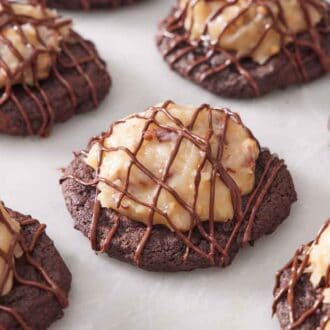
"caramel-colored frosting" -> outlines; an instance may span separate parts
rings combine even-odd
[[[61,45],[61,41],[69,38],[71,24],[69,20],[62,19],[55,10],[50,10],[45,8],[40,5],[33,5],[30,1],[22,2],[9,1],[8,4],[0,3],[0,18],[6,22],[1,24],[0,53],[1,64],[0,73],[0,87],[21,83],[25,83],[29,85],[33,85],[39,80],[46,79],[49,75],[51,67],[55,59],[54,55],[60,52]]]
[[[224,110],[208,108],[197,108],[170,103],[167,109],[168,115],[160,111],[156,112],[156,117],[151,120],[156,106],[142,113],[132,115],[114,125],[112,132],[104,141],[102,163],[98,163],[99,153],[101,147],[99,141],[93,144],[88,155],[85,160],[87,164],[99,172],[99,176],[115,185],[120,189],[115,189],[105,182],[98,182],[99,193],[98,197],[103,208],[110,208],[137,221],[146,223],[151,209],[141,204],[152,205],[159,185],[144,172],[139,169],[135,161],[132,165],[130,154],[139,148],[136,158],[154,177],[166,183],[172,190],[161,188],[156,207],[165,213],[179,231],[188,231],[191,227],[191,216],[178,200],[183,200],[190,208],[194,207],[194,199],[196,213],[202,221],[209,220],[211,212],[210,199],[212,193],[215,201],[213,209],[214,221],[223,222],[233,219],[234,211],[232,198],[230,190],[217,172],[213,193],[211,187],[212,173],[216,172],[214,164],[207,160],[203,163],[205,153],[192,142],[184,133],[189,130],[194,140],[207,144],[211,153],[212,161],[217,160],[219,150],[225,140],[220,163],[238,187],[242,195],[250,194],[255,184],[255,167],[259,152],[259,145],[246,127],[233,116],[228,116]],[[167,219],[158,212],[153,215],[153,224],[162,224],[172,228]],[[129,176],[127,191],[136,199],[143,203],[139,203],[126,196],[121,196],[120,190],[125,190],[126,181]],[[183,135],[176,154],[173,158],[177,140]],[[196,188],[196,176],[201,166],[199,183]],[[163,176],[170,161],[168,175]],[[188,126],[195,117],[193,127]],[[143,128],[150,123],[146,132]],[[118,208],[118,201],[122,198],[121,204]],[[198,197],[194,196],[198,191]]]
[[[309,266],[306,270],[306,272],[311,273],[310,279],[314,286],[314,288],[318,286],[322,278],[326,277],[328,269],[330,265],[330,226],[327,226],[320,236],[318,240],[310,247],[309,256]],[[330,300],[330,295],[329,298]]]
[[[18,242],[17,234],[20,230],[20,226],[18,222],[11,218],[1,201],[0,203],[0,264],[0,296],[8,294],[11,290],[13,285],[13,273],[12,268],[8,263],[8,261],[15,263],[15,258],[22,256],[23,252]],[[6,257],[10,260],[7,260],[3,257]]]
[[[325,330],[330,330],[330,321],[328,321],[325,326]]]
[[[312,244],[309,251],[309,265],[305,272],[311,274],[310,279],[314,287],[318,287],[322,279],[326,279],[329,270],[330,264],[330,225],[328,225],[319,237],[317,241]],[[330,283],[326,283],[325,287],[323,290],[322,294],[324,298],[322,303],[330,304]],[[330,321],[328,321],[325,326],[325,330],[330,330]]]
[[[314,27],[321,19],[321,15],[317,7],[310,4],[302,5],[300,0],[284,0],[274,1],[266,0],[252,2],[249,0],[236,0],[232,1],[224,0],[180,0],[180,5],[182,9],[186,11],[184,26],[189,33],[191,40],[200,40],[209,41],[228,51],[235,51],[238,56],[242,57],[246,56],[251,58],[256,62],[260,64],[264,63],[272,56],[279,53],[283,46],[293,40],[293,36],[301,32],[308,30],[310,24]]]

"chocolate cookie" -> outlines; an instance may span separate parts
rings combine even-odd
[[[2,240],[0,251],[0,329],[46,329],[55,321],[63,316],[63,310],[68,304],[67,296],[71,285],[71,274],[52,242],[45,232],[45,226],[30,217],[11,210],[4,209],[1,204],[0,221],[0,235]],[[11,247],[9,251],[2,245],[8,238],[7,234],[11,235]],[[11,264],[7,264],[4,260],[10,260]],[[17,244],[13,252],[13,248],[15,241]],[[20,231],[15,227],[20,224]],[[6,228],[10,230],[5,233]]]
[[[181,75],[217,95],[236,98],[251,98],[260,96],[279,88],[284,88],[291,85],[311,81],[324,75],[330,71],[330,5],[322,0],[293,1],[289,3],[268,0],[258,1],[251,1],[248,6],[245,1],[224,1],[188,0],[181,0],[171,11],[170,15],[160,23],[157,39],[157,45],[165,60],[171,68]]]
[[[1,27],[3,37],[0,42],[8,52],[1,55],[0,72],[0,87],[2,87],[2,95],[0,99],[0,132],[13,135],[34,135],[47,136],[55,123],[65,122],[75,114],[83,113],[95,109],[108,93],[111,83],[111,79],[105,68],[105,64],[100,58],[93,44],[89,41],[85,40],[71,29],[71,21],[59,17],[55,11],[27,3],[21,4],[8,2],[1,13],[7,19]]]
[[[330,325],[330,280],[329,276],[330,272],[329,254],[330,240],[330,221],[329,219],[319,233],[316,239],[308,244],[301,246],[296,252],[292,260],[277,273],[274,294],[273,314],[277,314],[282,329],[309,330],[319,329],[321,330],[328,329]]]
[[[84,9],[82,10],[111,8],[111,9],[126,5],[130,5],[139,1],[141,0],[72,0],[68,1],[62,0],[46,0],[49,7],[60,8],[72,10],[82,9]]]
[[[169,101],[141,113],[133,115],[112,125],[108,132],[91,141],[86,151],[76,155],[73,161],[65,171],[61,183],[67,207],[73,218],[75,227],[91,240],[92,248],[119,260],[134,264],[149,271],[185,271],[214,266],[228,267],[243,244],[251,244],[263,235],[270,234],[289,216],[291,204],[297,199],[291,176],[283,161],[265,149],[260,150],[251,132],[244,127],[238,115],[223,109],[213,109],[206,105],[195,109],[181,107]],[[243,144],[232,144],[233,122],[239,133],[235,136],[244,136]],[[109,143],[111,138],[120,139],[119,134],[135,145],[131,149],[123,142]],[[151,197],[144,193],[152,182],[157,183],[158,190],[152,190]],[[127,153],[131,162],[121,164],[119,156],[121,152]],[[138,130],[141,138],[135,141],[129,131],[133,128]],[[203,137],[201,125],[213,126],[213,131],[206,130],[207,138]],[[247,191],[239,180],[252,185]],[[102,154],[94,158],[97,146]],[[120,125],[124,125],[124,135],[120,134]],[[188,221],[184,222],[186,214],[182,209],[189,213]],[[205,163],[212,162],[213,172]],[[95,159],[102,160],[96,168]],[[215,113],[220,114],[220,119],[214,119]],[[213,160],[215,149],[220,151]],[[223,215],[224,210],[229,210],[229,215]],[[142,173],[148,176],[151,181],[146,180]],[[196,148],[189,148],[190,141]],[[213,138],[219,138],[215,146]],[[142,125],[141,121],[146,120],[146,126]],[[119,173],[123,174],[121,178],[115,176]],[[144,208],[150,210],[145,215]],[[114,202],[111,208],[108,203]]]

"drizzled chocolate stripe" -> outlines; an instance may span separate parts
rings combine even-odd
[[[38,241],[45,231],[46,226],[31,218],[20,222],[20,227],[33,226],[37,226],[31,241],[28,245],[23,236],[20,232],[15,232],[0,211],[0,223],[3,223],[13,237],[11,245],[8,252],[2,251],[0,248],[0,256],[5,262],[6,267],[4,271],[0,276],[0,292],[1,292],[11,272],[13,273],[15,282],[14,285],[32,286],[51,293],[57,300],[60,305],[64,308],[68,305],[68,301],[66,293],[54,282],[43,267],[41,263],[32,256],[32,253],[38,243]],[[22,275],[18,274],[15,267],[14,258],[14,249],[19,244],[23,251],[23,256],[20,258],[25,258],[26,262],[40,274],[41,280],[40,282],[25,279]],[[7,306],[0,304],[0,310],[5,312],[15,319],[22,329],[27,330],[31,330],[27,322],[14,307]]]
[[[184,23],[187,17],[189,5],[193,8],[202,0],[189,0],[183,9],[178,3],[169,16],[162,22],[157,41],[159,48],[165,40],[171,39],[170,47],[162,54],[173,69],[180,60],[187,57],[192,61],[183,74],[187,77],[196,80],[201,83],[229,68],[233,69],[247,81],[256,97],[262,94],[257,80],[244,62],[248,58],[260,47],[271,29],[280,35],[280,47],[291,64],[298,81],[305,82],[309,80],[302,58],[302,52],[306,49],[311,50],[317,57],[324,71],[330,72],[330,57],[321,46],[321,36],[330,32],[329,5],[321,0],[298,0],[306,23],[308,38],[301,38],[297,35],[283,28],[288,26],[280,0],[249,0],[246,5],[238,12],[236,16],[227,23],[216,41],[210,39],[208,32],[209,23],[214,21],[230,6],[237,4],[239,0],[225,0],[223,6],[205,21],[203,32],[198,40],[191,40],[190,37],[194,22],[193,16],[189,31],[185,29]],[[254,5],[262,6],[272,20],[264,26],[264,32],[255,42],[248,53],[240,56],[236,53],[227,50],[221,47],[220,42],[225,33]],[[323,18],[324,24],[313,26],[308,10],[308,6],[315,8]],[[220,64],[211,65],[212,61],[218,54],[222,54],[225,58]],[[271,6],[275,6],[279,13],[279,19],[277,19]],[[197,79],[194,75],[196,68],[200,68]],[[209,0],[206,2],[220,2],[217,0]],[[289,37],[292,42],[285,43]]]
[[[146,122],[141,134],[141,139],[133,151],[123,147],[105,147],[105,142],[112,134],[115,126],[126,121],[121,120],[112,124],[108,131],[90,141],[89,150],[95,142],[100,146],[97,165],[94,175],[94,179],[90,181],[85,181],[74,175],[65,175],[60,182],[71,179],[85,186],[94,187],[96,191],[93,209],[93,215],[89,235],[93,249],[99,252],[105,252],[109,247],[119,227],[120,216],[115,215],[115,225],[110,228],[103,242],[98,242],[97,235],[102,208],[98,198],[98,192],[97,186],[101,181],[121,194],[117,206],[120,207],[124,196],[149,209],[149,216],[144,234],[136,248],[134,258],[134,262],[138,265],[140,264],[144,249],[152,233],[154,224],[153,219],[156,212],[165,218],[175,233],[186,245],[186,249],[183,254],[183,261],[187,260],[191,251],[193,251],[207,260],[213,266],[216,262],[215,257],[220,255],[219,264],[223,266],[228,264],[228,254],[233,242],[239,239],[241,244],[251,242],[253,227],[257,212],[272,183],[280,169],[285,166],[283,161],[279,160],[276,156],[272,156],[265,167],[258,184],[250,196],[243,211],[242,202],[242,197],[238,186],[221,163],[222,153],[226,144],[227,123],[230,119],[243,126],[240,116],[226,109],[212,109],[209,105],[205,104],[196,109],[190,123],[185,125],[168,110],[173,101],[166,101],[160,106],[150,108],[150,117],[145,117],[141,114],[133,114],[127,118],[144,118]],[[194,186],[194,197],[192,205],[187,204],[167,182],[171,167],[176,158],[179,149],[184,139],[190,140],[200,151],[202,158],[195,175]],[[148,130],[151,124],[156,126],[156,130],[165,130],[175,142],[167,162],[163,176],[159,179],[138,161],[138,153],[145,140],[149,139]],[[234,212],[234,218],[236,222],[231,234],[226,243],[222,247],[215,237],[215,217],[214,210],[216,177],[220,178],[230,191]],[[105,152],[119,151],[125,152],[131,158],[123,188],[100,176],[100,172]],[[183,209],[187,211],[190,216],[190,229],[188,233],[184,233],[179,230],[168,215],[157,207],[159,195],[163,189],[172,195]],[[202,220],[197,213],[196,208],[202,169],[207,161],[212,165],[212,174],[210,187],[209,214],[209,230],[207,231],[203,225]],[[132,165],[136,167],[157,185],[152,202],[150,204],[140,200],[129,192],[129,185]],[[199,114],[203,111],[207,111],[208,133],[206,137],[197,136],[192,132]],[[214,110],[224,113],[224,127],[221,135],[216,137],[212,124]],[[209,245],[207,253],[193,243],[191,239],[192,231],[196,228]],[[216,157],[213,156],[209,146],[210,139],[215,136],[218,140],[218,148]],[[157,119],[157,114],[162,114],[175,123],[176,127],[161,124]],[[85,157],[88,151],[83,151],[81,155]]]
[[[319,232],[315,240],[306,245],[302,245],[296,252],[293,258],[281,269],[277,272],[274,289],[273,314],[275,314],[278,305],[281,300],[286,299],[289,312],[289,323],[285,329],[292,330],[297,329],[308,319],[318,314],[322,308],[324,297],[322,293],[318,293],[313,305],[305,310],[297,317],[295,310],[295,297],[296,287],[304,274],[305,274],[306,268],[309,264],[310,253],[310,249],[313,245],[317,244],[321,236],[330,224],[330,218]],[[329,264],[326,275],[315,290],[324,289],[330,286],[330,266]],[[330,310],[321,320],[319,329],[324,330],[330,318]],[[289,271],[290,271],[290,276],[286,285],[282,286],[279,284],[283,273]]]
[[[14,55],[20,60],[21,64],[15,72],[11,71],[4,61],[0,59],[0,68],[6,72],[8,79],[0,97],[0,107],[10,100],[14,103],[22,117],[29,135],[37,134],[41,136],[47,136],[52,128],[55,118],[55,111],[49,97],[38,80],[36,75],[37,71],[37,62],[40,55],[44,53],[50,54],[52,61],[50,75],[54,76],[58,83],[64,87],[71,102],[72,108],[76,110],[77,104],[77,99],[74,88],[66,78],[61,73],[59,68],[70,69],[74,70],[86,81],[94,107],[97,107],[99,101],[97,95],[95,83],[84,69],[84,64],[93,63],[102,70],[106,70],[104,66],[101,62],[92,46],[84,41],[78,34],[71,30],[70,33],[70,42],[78,45],[85,50],[88,55],[82,58],[76,56],[70,49],[66,41],[61,41],[60,45],[61,53],[46,45],[43,41],[37,29],[36,30],[38,41],[43,45],[44,49],[39,50],[29,43],[20,25],[27,21],[35,27],[42,26],[57,30],[71,22],[70,20],[62,20],[57,23],[56,18],[49,18],[40,20],[25,16],[15,14],[10,4],[20,3],[19,1],[11,0],[0,0],[4,8],[0,15],[0,28],[10,25],[19,32],[21,39],[26,46],[33,50],[32,54],[29,59],[24,59],[15,46],[10,40],[0,33],[0,42],[8,46]],[[31,68],[33,76],[33,87],[29,86],[24,82],[21,84],[25,93],[36,106],[37,110],[40,114],[42,121],[41,125],[37,132],[33,130],[32,121],[24,104],[16,94],[14,86],[18,78],[22,77],[23,73],[27,68]],[[36,5],[40,5],[43,11],[46,11],[45,0],[31,0],[29,4]]]

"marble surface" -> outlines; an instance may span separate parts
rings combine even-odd
[[[66,13],[74,18],[77,30],[95,42],[106,61],[113,78],[113,87],[109,96],[98,111],[77,117],[66,123],[55,127],[52,135],[48,139],[0,137],[0,195],[7,205],[24,213],[30,214],[48,225],[47,232],[53,239],[73,273],[73,284],[70,296],[70,305],[63,319],[54,324],[53,329],[163,330],[178,329],[278,329],[277,320],[271,317],[272,290],[275,272],[291,257],[298,246],[314,237],[322,224],[330,215],[330,133],[326,127],[330,113],[329,76],[314,83],[274,93],[258,100],[246,101],[229,100],[214,96],[183,79],[169,70],[154,46],[157,23],[168,11],[170,0],[151,0],[132,7],[111,12],[77,13]],[[111,121],[133,112],[143,111],[146,107],[167,99],[182,103],[194,104],[209,103],[216,106],[225,106],[240,113],[243,120],[253,131],[263,146],[267,146],[286,160],[295,182],[299,200],[294,206],[290,217],[274,234],[257,242],[254,248],[246,248],[239,253],[232,266],[226,269],[214,269],[174,274],[152,274],[93,253],[84,237],[72,228],[72,221],[65,207],[58,182],[60,175],[59,168],[68,164],[72,158],[72,151],[84,148],[89,138],[107,128]]]

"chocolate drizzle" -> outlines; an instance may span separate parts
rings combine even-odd
[[[44,233],[46,226],[31,218],[19,222],[21,227],[38,226],[30,242],[26,242],[21,232],[15,232],[0,211],[0,223],[4,224],[13,237],[12,243],[8,252],[2,251],[0,248],[0,258],[5,259],[5,270],[0,276],[0,292],[1,292],[9,276],[10,272],[12,272],[14,277],[14,285],[31,286],[51,293],[57,300],[60,305],[64,308],[68,305],[67,295],[51,278],[40,262],[33,257],[33,251],[37,245],[39,239]],[[26,279],[16,271],[14,260],[14,248],[18,245],[22,248],[23,252],[22,258],[41,275],[41,282],[37,281]],[[27,330],[31,330],[27,322],[14,307],[7,306],[0,303],[0,311],[4,311],[10,315],[15,319],[22,329]]]
[[[323,306],[324,297],[322,291],[330,285],[330,264],[328,267],[326,276],[315,289],[317,293],[313,305],[305,310],[299,315],[297,316],[295,312],[295,297],[296,288],[303,276],[306,275],[306,269],[309,264],[310,248],[315,244],[317,244],[321,236],[330,224],[330,218],[322,228],[318,234],[315,240],[306,245],[302,245],[296,252],[294,256],[282,269],[277,272],[274,290],[273,315],[274,314],[280,301],[285,300],[288,306],[289,314],[289,323],[286,328],[288,330],[293,330],[297,329],[304,324],[305,321],[310,318],[317,315]],[[327,314],[320,320],[320,330],[324,330],[328,321],[330,320],[330,309]],[[290,271],[289,279],[285,285],[280,285],[280,281],[283,273]]]
[[[154,213],[157,213],[164,217],[170,225],[177,236],[184,242],[186,249],[183,254],[184,261],[188,259],[191,251],[205,258],[212,265],[218,264],[224,266],[228,264],[228,256],[229,250],[234,241],[240,240],[240,245],[253,242],[253,226],[257,212],[278,172],[285,166],[283,161],[273,155],[266,165],[257,185],[249,196],[248,201],[243,208],[242,197],[238,186],[220,162],[226,142],[226,131],[229,118],[239,124],[243,125],[239,116],[226,109],[213,109],[208,105],[204,104],[197,109],[192,117],[191,122],[186,126],[168,110],[169,106],[174,103],[170,101],[166,101],[160,106],[150,108],[151,116],[145,117],[141,114],[133,114],[128,118],[141,118],[147,121],[141,133],[141,138],[134,151],[121,147],[105,148],[105,140],[111,136],[115,126],[126,121],[126,119],[115,122],[108,131],[90,141],[88,149],[95,143],[99,144],[98,163],[94,175],[94,179],[86,182],[75,175],[66,175],[60,180],[63,182],[68,179],[72,179],[85,186],[94,187],[96,191],[93,209],[93,215],[89,235],[93,249],[99,252],[106,252],[118,229],[120,218],[115,211],[116,218],[115,225],[110,228],[106,237],[103,242],[98,242],[97,235],[102,209],[98,196],[99,191],[97,185],[102,182],[120,193],[117,207],[121,206],[124,196],[149,209],[148,221],[143,235],[135,250],[134,261],[138,266],[140,264],[144,249],[152,233]],[[203,155],[195,175],[194,186],[194,197],[192,205],[187,204],[172,187],[168,185],[167,181],[170,176],[170,171],[183,139],[187,139],[197,147]],[[149,138],[146,132],[151,124],[162,130],[175,134],[175,142],[161,178],[158,178],[140,163],[137,157],[144,140]],[[215,219],[214,213],[216,176],[220,178],[228,188],[230,192],[234,211],[235,224],[225,245],[221,245],[215,238]],[[104,152],[124,151],[131,158],[123,188],[100,176]],[[181,207],[189,213],[191,222],[189,233],[184,233],[177,229],[168,215],[157,207],[157,202],[162,188],[174,197]],[[201,172],[207,160],[212,166],[212,171],[210,189],[209,212],[209,230],[206,229],[196,211]],[[132,166],[136,166],[140,170],[157,185],[151,205],[138,199],[128,191]],[[215,134],[212,123],[213,111],[220,111],[225,115],[224,126],[222,134],[215,136],[218,140],[218,148],[216,157],[212,156],[210,148],[210,140]],[[194,134],[192,130],[201,111],[207,111],[208,117],[208,133],[206,137],[201,137]],[[201,235],[209,245],[208,251],[204,251],[191,240],[192,231],[197,229]],[[175,123],[176,127],[161,124],[157,119],[157,114],[162,114]],[[86,156],[89,151],[83,151],[81,156]],[[215,257],[219,257],[217,262]]]
[[[280,48],[291,64],[298,81],[303,82],[310,80],[303,59],[303,51],[308,50],[316,55],[324,72],[330,72],[330,55],[322,48],[321,35],[330,33],[330,6],[322,0],[302,0],[298,1],[308,28],[305,32],[307,36],[302,38],[300,34],[296,34],[284,29],[288,26],[280,0],[249,0],[247,6],[241,9],[234,18],[228,22],[215,43],[208,35],[208,24],[214,21],[229,7],[236,4],[239,0],[225,0],[223,6],[206,20],[203,32],[198,40],[191,40],[190,35],[191,31],[185,29],[184,22],[187,17],[189,4],[193,7],[198,4],[201,0],[189,0],[183,9],[178,2],[170,14],[160,25],[160,31],[157,38],[157,42],[160,49],[163,42],[169,42],[169,46],[162,50],[163,56],[173,69],[179,61],[188,57],[190,65],[184,70],[179,70],[181,74],[202,84],[216,75],[221,73],[228,69],[235,71],[246,80],[254,95],[259,97],[262,93],[256,78],[247,64],[253,54],[261,45],[270,30],[276,31],[280,36],[281,43]],[[224,34],[254,5],[262,6],[271,19],[271,23],[265,25],[263,33],[248,53],[240,56],[235,52],[222,48],[219,43]],[[324,20],[317,26],[313,26],[308,10],[308,5],[316,9]],[[270,5],[276,6],[280,16],[277,20]],[[224,58],[220,63],[216,58],[220,53]],[[209,2],[218,2],[218,0],[202,0]],[[286,43],[287,38],[291,38],[292,42]]]
[[[41,20],[30,17],[15,14],[10,4],[20,3],[19,1],[7,0],[1,0],[0,2],[4,9],[0,14],[0,29],[10,25],[20,33],[21,38],[27,46],[33,50],[32,56],[25,60],[11,41],[2,35],[0,39],[0,42],[6,44],[21,63],[16,72],[12,73],[9,69],[5,62],[0,59],[0,68],[6,72],[8,79],[0,97],[0,108],[7,102],[13,102],[21,115],[25,124],[27,132],[30,136],[36,134],[47,137],[55,121],[55,110],[49,97],[43,88],[43,83],[39,81],[36,76],[36,72],[38,56],[43,53],[49,53],[52,61],[50,74],[64,87],[71,102],[72,108],[75,110],[78,104],[74,88],[61,72],[61,69],[74,70],[86,81],[94,107],[97,107],[99,101],[97,95],[95,84],[84,69],[85,64],[92,62],[101,70],[105,70],[103,63],[99,60],[95,49],[88,43],[83,40],[78,34],[71,30],[69,41],[63,40],[60,43],[60,53],[44,43],[37,29],[36,30],[38,41],[44,46],[44,50],[39,50],[29,43],[20,25],[28,22],[36,27],[41,25],[53,29],[58,30],[65,25],[70,24],[70,20],[62,20],[56,21],[56,18],[49,18]],[[36,132],[33,126],[33,124],[28,112],[20,98],[16,93],[15,84],[15,80],[23,75],[25,68],[31,68],[33,76],[33,88],[24,82],[21,85],[27,97],[30,98],[35,107],[40,114],[42,123]],[[75,43],[85,50],[86,56],[79,58],[71,51],[69,45]],[[45,0],[30,0],[29,5],[40,5],[42,10],[46,11]]]

